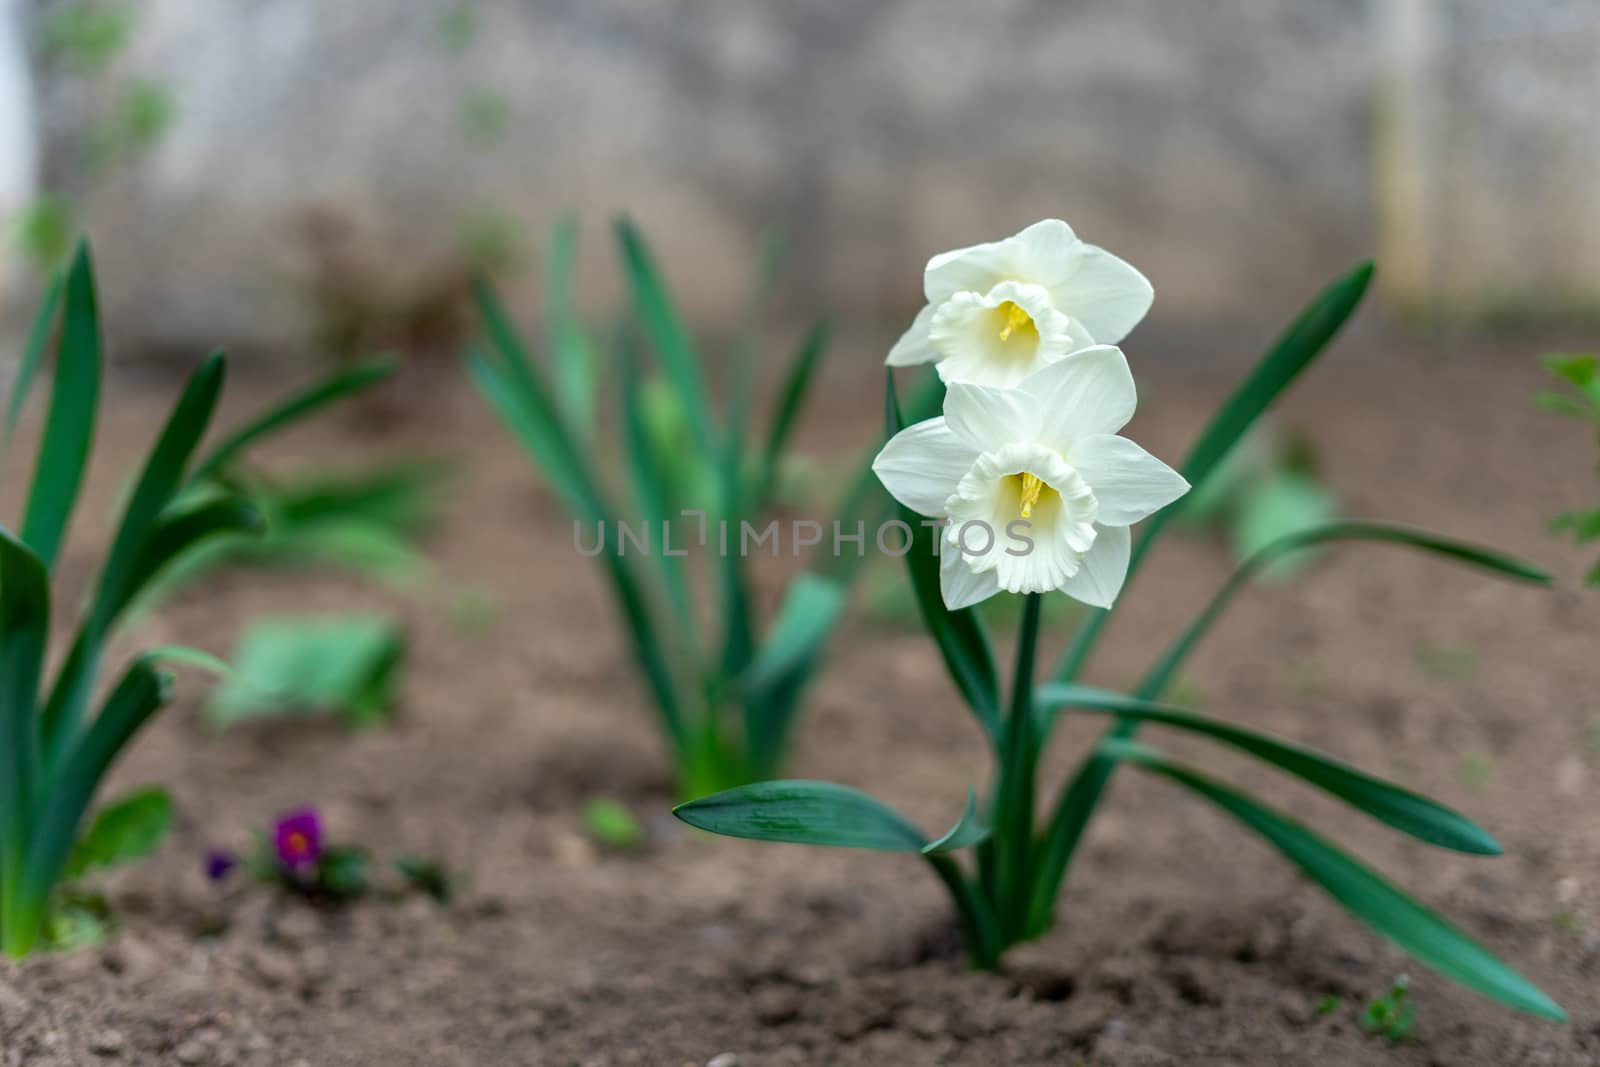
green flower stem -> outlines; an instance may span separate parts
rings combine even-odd
[[[1030,888],[1033,815],[1037,756],[1033,685],[1042,601],[1041,594],[1030,594],[1025,597],[1023,617],[1019,631],[1009,713],[1005,726],[995,824],[998,866],[995,906],[1000,918],[1002,936],[1008,944],[1022,937]]]

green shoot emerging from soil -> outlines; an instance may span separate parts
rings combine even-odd
[[[861,557],[853,553],[831,556],[793,580],[763,636],[739,541],[771,504],[790,438],[827,344],[827,331],[820,323],[805,335],[788,366],[763,438],[752,441],[748,429],[763,308],[779,257],[766,256],[744,332],[733,348],[729,390],[715,414],[700,350],[692,340],[639,231],[623,220],[616,231],[636,319],[622,329],[606,378],[618,380],[623,452],[635,507],[619,509],[598,470],[595,346],[577,320],[570,300],[577,232],[570,222],[560,225],[552,240],[546,280],[549,359],[535,359],[487,284],[476,289],[488,343],[469,354],[469,368],[478,387],[530,455],[573,518],[581,549],[601,564],[673,759],[682,796],[690,796],[771,776],[781,764],[804,692],[843,608]],[[852,530],[884,508],[881,494],[864,463],[839,509],[841,527]],[[684,545],[709,543],[715,587],[713,619],[701,618]],[[655,354],[656,372],[647,372],[637,330]],[[636,548],[622,545],[622,526],[644,534]],[[716,550],[720,528],[735,545]],[[604,544],[609,529],[618,541]]]
[[[1546,368],[1565,385],[1563,391],[1548,391],[1537,394],[1536,402],[1546,410],[1590,423],[1596,430],[1597,442],[1600,442],[1600,360],[1594,355],[1552,355],[1545,358]],[[1556,517],[1551,524],[1554,532],[1570,535],[1577,545],[1586,545],[1600,538],[1600,506],[1566,513]],[[1586,573],[1586,583],[1600,586],[1600,561]]]
[[[932,839],[905,817],[861,791],[825,782],[770,780],[681,804],[675,814],[690,824],[727,836],[921,854],[951,893],[973,963],[995,969],[1008,948],[1048,932],[1075,853],[1114,773],[1125,764],[1173,783],[1259,835],[1360,920],[1438,972],[1504,1004],[1554,1020],[1566,1017],[1551,999],[1469,937],[1325,838],[1245,792],[1135,738],[1146,724],[1226,746],[1289,774],[1422,843],[1467,854],[1496,855],[1501,848],[1487,832],[1453,810],[1310,749],[1163,701],[1187,659],[1234,597],[1272,565],[1307,548],[1347,540],[1415,550],[1513,581],[1548,585],[1544,572],[1497,552],[1415,529],[1371,521],[1334,521],[1301,528],[1253,552],[1128,694],[1092,687],[1080,680],[1116,603],[1177,509],[1163,508],[1191,485],[1201,489],[1252,425],[1331,341],[1367,289],[1372,267],[1361,266],[1318,295],[1204,428],[1177,475],[1116,432],[1133,413],[1133,383],[1120,351],[1070,334],[1074,324],[1097,341],[1119,340],[1148,306],[1148,283],[1108,253],[1077,241],[1065,224],[1047,221],[1003,242],[935,257],[927,273],[930,309],[889,357],[890,365],[935,360],[948,385],[943,416],[905,428],[890,377],[887,414],[892,439],[874,465],[910,518],[951,518],[939,533],[919,524],[918,546],[906,557],[925,623],[958,690],[975,715],[997,770],[985,799],[973,795],[951,830]],[[1041,757],[1060,716],[1106,716],[1112,723],[1038,819]],[[973,604],[1001,592],[1025,594],[1012,681],[1003,700],[997,663]],[[1057,589],[1094,607],[1042,685],[1037,668],[1042,596]],[[965,535],[981,517],[1010,529],[1031,514],[1031,537],[1048,550],[1001,559],[994,538],[975,551]],[[1142,520],[1142,535],[1130,542],[1125,528]]]

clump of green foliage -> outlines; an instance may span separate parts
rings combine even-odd
[[[1544,391],[1536,395],[1536,403],[1545,410],[1589,423],[1595,428],[1597,444],[1600,441],[1600,362],[1594,354],[1578,355],[1553,355],[1545,357],[1546,368],[1566,387],[1559,391]],[[1553,520],[1551,526],[1553,532],[1570,536],[1577,545],[1587,545],[1600,538],[1600,506],[1562,513]],[[1600,561],[1586,573],[1585,580],[1588,585],[1600,585]]]
[[[468,358],[473,380],[541,470],[587,540],[619,522],[647,531],[643,553],[613,545],[594,554],[608,581],[686,797],[771,775],[781,763],[803,694],[838,618],[865,552],[828,556],[790,582],[776,616],[761,633],[741,545],[742,527],[768,511],[790,439],[825,349],[828,331],[821,322],[805,334],[782,376],[764,436],[753,441],[749,426],[762,313],[779,258],[769,253],[760,271],[745,329],[735,347],[727,393],[715,411],[701,356],[639,231],[625,220],[617,224],[617,239],[636,321],[621,332],[609,372],[619,383],[621,446],[635,506],[622,509],[606,489],[599,468],[596,347],[573,311],[571,285],[576,257],[576,226],[568,220],[554,232],[545,284],[548,358],[539,359],[517,332],[490,286],[480,283],[475,294],[488,337]],[[716,547],[719,528],[729,531],[726,550],[711,549],[715,607],[710,630],[701,616],[683,547],[696,537]],[[837,511],[841,527],[850,531],[886,506],[864,461]],[[648,372],[640,332],[656,357],[656,373]]]

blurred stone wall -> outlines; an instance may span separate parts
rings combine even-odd
[[[46,137],[46,182],[82,200],[118,330],[147,346],[304,346],[331,314],[326,292],[378,288],[378,303],[415,304],[460,282],[463,247],[538,240],[559,213],[576,210],[587,225],[581,291],[597,307],[617,293],[606,220],[625,209],[642,223],[692,314],[704,320],[736,312],[764,228],[781,227],[793,247],[783,306],[868,320],[902,320],[919,304],[920,266],[933,251],[1003,235],[1039,217],[1056,214],[1141,267],[1157,285],[1156,323],[1277,322],[1323,280],[1373,251],[1369,103],[1379,68],[1381,22],[1363,0],[985,0],[792,0],[776,5],[727,0],[479,1],[468,19],[446,0],[139,0],[137,32],[102,83],[155,82],[171,97],[172,124],[144,151],[87,181],[77,160],[106,88],[40,60],[39,80]],[[520,306],[535,305],[536,271],[506,279]],[[37,13],[60,0],[31,0]]]

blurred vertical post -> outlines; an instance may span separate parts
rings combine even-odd
[[[37,176],[37,130],[34,113],[34,98],[25,37],[24,0],[0,0],[0,320],[17,296],[21,277],[20,248],[17,229],[23,213],[35,195]]]
[[[1430,112],[1434,91],[1431,85],[1436,47],[1434,0],[1386,0],[1375,5],[1380,61],[1374,105],[1373,181],[1377,226],[1378,287],[1391,304],[1408,313],[1427,310],[1434,287],[1430,190],[1436,189],[1436,147]]]

